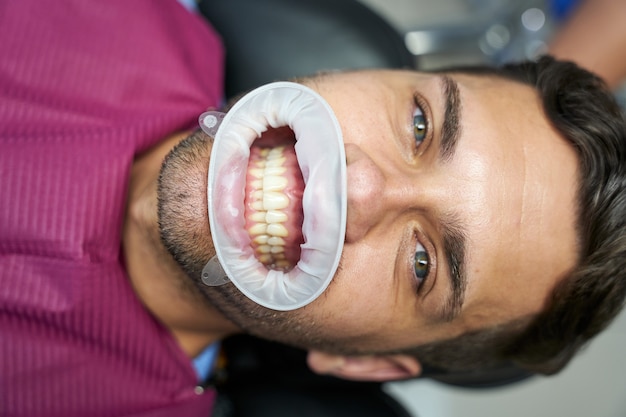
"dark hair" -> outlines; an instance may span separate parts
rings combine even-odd
[[[492,366],[502,362],[512,362],[523,369],[545,374],[553,374],[562,369],[580,348],[606,327],[622,309],[626,295],[626,121],[611,92],[600,78],[570,62],[562,62],[545,55],[536,61],[510,64],[497,68],[466,68],[445,71],[499,76],[533,86],[540,95],[545,113],[555,128],[573,145],[579,156],[578,233],[580,244],[579,262],[574,271],[560,282],[554,290],[547,308],[536,316],[463,335],[454,339],[434,343],[411,350],[423,363],[439,368],[465,370]]]

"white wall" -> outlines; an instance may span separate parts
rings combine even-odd
[[[538,377],[502,388],[483,390],[457,388],[426,380],[420,380],[388,384],[388,391],[407,407],[415,416],[424,417],[555,417],[626,417],[626,313],[622,313],[606,332],[599,336],[561,373],[552,377]]]

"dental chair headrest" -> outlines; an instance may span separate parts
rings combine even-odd
[[[227,98],[269,82],[303,76],[326,70],[376,68],[405,68],[414,67],[413,57],[406,48],[403,39],[389,23],[357,0],[213,0],[200,2],[200,10],[222,36],[226,51],[226,94]]]

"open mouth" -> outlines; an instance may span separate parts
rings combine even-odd
[[[261,305],[278,310],[291,310],[304,306],[315,299],[327,288],[339,264],[345,237],[347,204],[345,151],[339,123],[327,102],[314,91],[300,84],[281,82],[266,85],[250,92],[237,102],[226,115],[207,112],[200,116],[200,127],[214,138],[208,177],[208,208],[210,227],[216,255],[205,268],[218,262],[230,281],[246,296]],[[221,285],[225,281],[207,279],[202,281],[210,285]],[[223,119],[218,129],[211,120]]]
[[[296,141],[293,131],[286,126],[275,129],[268,129],[251,146],[247,172],[244,204],[245,208],[246,229],[256,258],[269,269],[287,272],[293,268],[300,258],[301,252],[300,246],[305,242],[302,233],[303,215],[302,200],[305,184],[298,163],[294,147]]]

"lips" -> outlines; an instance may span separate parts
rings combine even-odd
[[[345,235],[346,207],[346,166],[341,130],[330,106],[314,91],[299,84],[282,82],[269,84],[247,94],[225,116],[215,136],[209,169],[208,200],[211,233],[219,262],[230,279],[242,293],[261,305],[278,310],[289,310],[301,307],[311,302],[325,290],[334,276],[342,252]],[[199,117],[201,127],[210,134],[214,133],[206,122],[207,117],[205,113]]]

